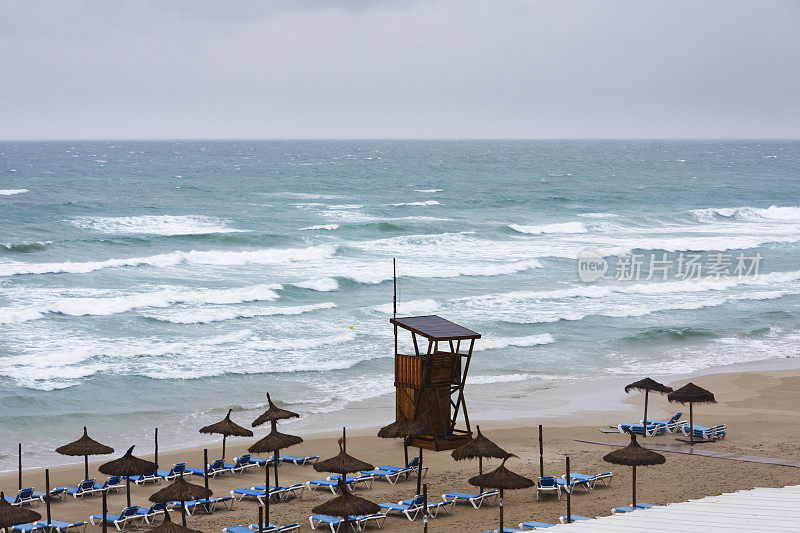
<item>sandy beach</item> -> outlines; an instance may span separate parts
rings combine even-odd
[[[570,456],[573,472],[596,473],[611,470],[615,474],[609,487],[599,486],[587,493],[577,490],[572,499],[573,513],[589,516],[608,515],[612,507],[630,503],[630,469],[604,464],[602,457],[611,447],[582,443],[577,440],[595,440],[626,444],[626,436],[600,433],[599,429],[618,422],[641,419],[641,395],[620,393],[622,379],[592,384],[586,392],[587,383],[564,385],[562,389],[547,388],[526,394],[506,390],[510,403],[501,401],[494,407],[507,406],[506,419],[482,407],[490,399],[472,390],[473,424],[479,424],[487,436],[520,458],[508,462],[510,469],[533,478],[538,472],[537,422],[516,407],[528,403],[545,428],[545,474],[564,474],[564,457]],[[719,404],[696,408],[695,422],[700,424],[727,423],[729,433],[725,440],[698,446],[707,449],[800,461],[796,423],[800,402],[800,369],[786,368],[792,361],[763,362],[758,369],[724,368],[720,372],[692,377],[692,381],[715,392]],[[638,469],[639,501],[662,504],[758,486],[781,486],[800,483],[800,468],[668,453],[666,465]],[[328,423],[355,421],[348,433],[348,453],[376,464],[399,464],[403,459],[401,442],[376,438],[372,422],[392,411],[385,398],[375,405],[356,405],[329,418]],[[429,469],[426,479],[432,499],[438,500],[447,490],[474,491],[466,480],[477,472],[477,462],[455,463],[448,452],[424,454]],[[537,502],[533,489],[506,493],[506,526],[529,520],[555,522],[565,511],[565,501],[548,496]],[[453,516],[441,515],[429,523],[430,531],[482,531],[497,528],[497,506],[485,506],[478,510],[459,504]],[[238,501],[232,511],[222,510],[210,515],[198,514],[189,518],[189,526],[202,531],[218,531],[227,526],[256,522],[257,504]],[[312,507],[331,497],[330,492],[305,492],[302,499],[271,505],[273,523],[299,522],[306,530]],[[69,497],[52,505],[54,519],[82,521],[100,511],[100,497],[88,497],[79,501]],[[356,493],[378,503],[409,498],[415,493],[413,480],[392,485],[377,480],[369,490],[359,489]],[[264,472],[259,467],[242,474],[223,475],[209,481],[216,496],[227,495],[231,489],[263,483]],[[317,454],[324,458],[336,454],[338,432],[305,435],[305,442],[289,451],[294,454]],[[308,466],[280,465],[281,484],[294,483],[323,477]],[[202,464],[202,449],[194,448],[160,453],[161,466],[184,460],[197,467]],[[51,469],[52,485],[75,484],[82,475],[82,462]],[[651,414],[665,417],[680,408],[658,397],[651,398]],[[404,531],[423,526],[392,515],[386,522],[386,531]],[[165,485],[134,486],[133,502],[145,506],[149,495]],[[43,471],[25,469],[23,485],[44,488]],[[242,453],[253,439],[229,439],[228,457]],[[7,495],[16,492],[16,472],[6,472],[0,478]],[[118,512],[125,502],[125,491],[109,496],[109,512]],[[673,434],[646,439],[645,443],[674,443]],[[209,457],[216,457],[220,450],[216,439],[209,439]],[[100,462],[90,464],[90,475],[105,479],[96,469]],[[561,401],[570,389],[573,399]],[[670,383],[679,387],[689,379]],[[538,416],[545,408],[551,415]]]

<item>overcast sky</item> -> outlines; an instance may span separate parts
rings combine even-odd
[[[238,1],[200,0],[74,1],[0,0],[0,139],[209,138],[764,138],[800,138],[800,1],[721,1],[421,0],[332,0]]]

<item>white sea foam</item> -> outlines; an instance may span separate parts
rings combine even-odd
[[[0,196],[8,196],[26,193],[29,192],[28,189],[0,189]]]
[[[510,383],[530,380],[536,378],[537,376],[529,374],[516,374],[494,375],[474,375],[470,374],[467,378],[467,384],[475,385],[479,385],[499,383]]]
[[[730,219],[761,222],[766,221],[789,222],[800,222],[800,207],[785,207],[771,206],[767,208],[758,208],[746,206],[745,207],[727,208],[711,208],[694,210],[690,212],[699,220],[703,222],[708,222],[723,219]]]
[[[271,284],[229,289],[199,289],[167,288],[150,291],[110,297],[93,297],[59,298],[30,307],[16,308],[0,308],[0,324],[17,323],[43,318],[48,314],[58,314],[72,316],[103,316],[127,312],[140,309],[169,307],[176,304],[202,305],[211,304],[225,305],[259,301],[272,301],[280,297],[276,291],[282,289],[280,285]]]
[[[79,217],[70,222],[77,227],[110,234],[145,234],[165,236],[244,232],[248,230],[231,228],[228,221],[213,217],[189,215],[176,216],[170,215],[146,215],[142,216],[112,217]]]
[[[360,204],[342,204],[338,205],[328,205],[327,208],[334,210],[353,210],[362,209],[364,206]]]
[[[598,219],[611,218],[615,218],[619,216],[615,214],[609,213],[596,212],[598,213],[587,213],[579,214],[576,216],[587,218],[594,218]]]
[[[433,200],[429,200],[427,201],[403,202],[389,204],[392,206],[397,206],[395,207],[404,206],[428,206],[441,205],[439,201]]]
[[[444,190],[442,189],[414,189],[415,192],[426,193],[434,193],[441,192]]]
[[[439,310],[440,306],[434,299],[420,299],[418,300],[414,300],[402,302],[398,302],[397,307],[399,314],[426,314],[433,313]],[[373,309],[384,314],[393,314],[393,304],[391,303],[374,306]]]
[[[543,334],[517,337],[490,337],[483,339],[476,346],[475,351],[501,349],[511,347],[529,347],[538,345],[553,344],[555,340],[550,333]]]
[[[340,224],[323,224],[321,225],[314,225],[306,227],[299,228],[300,231],[309,230],[327,230],[332,231],[340,228]]]
[[[294,192],[282,192],[278,193],[273,193],[269,195],[274,196],[283,197],[287,198],[312,200],[333,199],[333,200],[340,199],[345,199],[346,197],[341,195],[327,194],[308,193]]]
[[[12,262],[0,264],[0,276],[8,276],[30,274],[73,273],[87,273],[109,268],[148,266],[163,268],[184,263],[223,266],[231,266],[251,264],[274,265],[285,265],[297,262],[319,260],[333,257],[337,247],[329,245],[320,245],[301,248],[278,249],[274,248],[246,251],[180,251],[150,256],[113,259],[102,261],[52,263],[36,263]]]
[[[319,279],[310,280],[292,283],[290,284],[301,288],[306,288],[312,290],[322,292],[328,292],[337,290],[339,286],[338,282],[333,278],[323,278]]]
[[[180,324],[204,324],[242,318],[242,319],[271,316],[298,315],[319,310],[331,309],[337,307],[334,302],[322,302],[322,303],[298,306],[245,308],[217,307],[204,307],[185,309],[170,312],[145,315],[151,318],[162,321]]]
[[[508,227],[517,232],[527,234],[577,233],[587,233],[587,228],[582,222],[567,222],[565,223],[557,223],[542,225],[525,225],[509,224]]]

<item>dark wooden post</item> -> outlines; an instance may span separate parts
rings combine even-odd
[[[571,514],[571,497],[570,474],[570,459],[568,455],[566,458],[566,479],[567,501],[567,513],[566,517],[567,519],[567,523],[572,523]]]
[[[690,446],[693,446],[694,442],[693,421],[693,405],[690,401]]]
[[[210,489],[209,488],[208,477],[208,454],[207,449],[203,449],[204,459],[204,485],[206,490]]]
[[[158,429],[156,426],[154,434],[154,461],[157,466],[158,466]]]
[[[50,525],[51,521],[50,493],[50,476],[49,469],[45,469],[45,487],[46,489],[44,498],[46,506],[46,515],[48,527]]]
[[[538,427],[539,435],[539,455],[540,477],[544,477],[543,458],[543,427],[540,423]]]
[[[181,500],[180,504],[181,504],[182,524],[185,528],[186,526],[186,513],[185,500]]]
[[[107,533],[107,491],[103,491],[102,494],[102,532]]]
[[[636,508],[636,467],[634,464],[632,467],[632,507]]]
[[[424,533],[427,533],[428,529],[428,510],[427,506],[428,502],[427,495],[427,484],[424,484],[422,488],[423,500],[423,517]]]
[[[270,522],[270,484],[269,465],[268,462],[265,466],[265,482],[266,482],[264,506],[265,508],[265,521],[268,525]]]
[[[279,453],[276,449],[273,453],[273,459],[275,478],[276,482],[276,486],[279,486],[278,468],[279,458]],[[265,468],[269,468],[268,462],[265,466]]]
[[[89,479],[88,474],[88,455],[86,455],[84,456],[85,462],[85,475],[84,480]]]
[[[258,531],[259,533],[263,533],[264,522],[263,519],[263,513],[264,509],[260,506],[258,506]]]
[[[499,531],[502,532],[504,531],[504,517],[503,496],[504,498],[503,492],[503,488],[499,488],[499,506],[500,522],[500,526]]]
[[[342,448],[343,450],[346,454],[346,429],[344,426],[342,429],[342,441],[343,439]]]
[[[645,390],[645,395],[644,414],[643,423],[643,437],[646,438],[647,436],[647,425],[648,427],[647,416],[648,402],[649,394],[649,390]]]
[[[23,444],[19,443],[18,448],[18,485],[19,490],[22,490],[22,445]]]
[[[423,448],[419,448],[418,464],[417,473],[418,473],[417,488],[417,494],[421,494],[421,480],[422,476],[423,456]]]
[[[222,458],[224,461],[225,457],[226,439],[227,435],[223,435],[222,454]]]
[[[479,456],[479,475],[481,475],[483,474],[482,461],[482,456]],[[483,493],[484,489],[481,485],[479,488],[480,493]]]

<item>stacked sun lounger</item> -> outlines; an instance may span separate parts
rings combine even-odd
[[[469,503],[476,509],[480,508],[483,503],[488,499],[494,503],[497,503],[499,496],[499,491],[492,489],[478,494],[459,492],[451,492],[443,494],[442,497],[443,501],[448,502],[452,501],[456,503]]]
[[[58,533],[66,533],[72,530],[80,532],[85,531],[87,523],[85,522],[69,522],[50,519],[49,525],[45,519],[34,523],[22,524],[10,528],[13,532],[27,533],[35,531],[54,531]]]
[[[125,526],[128,522],[144,521],[144,517],[138,513],[139,507],[137,506],[124,507],[119,514],[106,513],[105,522],[108,525],[113,525],[118,531],[122,531]],[[98,514],[90,517],[90,521],[92,525],[102,525],[103,521],[103,514]]]
[[[423,495],[418,495],[411,499],[401,501],[397,503],[383,503],[379,505],[385,514],[402,514],[410,521],[414,521],[420,513],[425,513],[432,518],[437,516],[441,510],[447,514],[452,514],[456,502],[453,500],[438,502],[428,502],[426,510],[424,507]]]
[[[295,531],[299,530],[300,528],[299,524],[295,523],[282,526],[274,525],[270,523],[263,523],[262,528],[264,533],[273,533]],[[233,526],[223,529],[223,533],[253,533],[254,531],[258,532],[258,524],[251,524],[248,526],[241,525]]]

